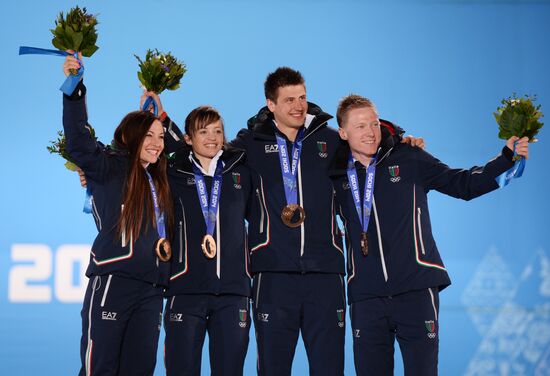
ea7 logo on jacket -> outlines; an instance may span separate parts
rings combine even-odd
[[[399,165],[395,165],[393,166],[389,166],[388,168],[390,176],[391,176],[390,181],[394,183],[398,182],[402,179],[401,178],[399,175],[400,172]]]
[[[327,149],[327,145],[325,141],[317,141],[317,147],[319,151],[319,155],[321,158],[325,158],[328,156]]]
[[[267,153],[278,153],[278,145],[276,144],[273,144],[269,145],[265,145],[264,148],[264,152]]]
[[[266,324],[269,320],[269,314],[267,313],[258,313],[257,316],[258,320],[262,322],[266,322]]]
[[[183,314],[181,313],[171,313],[169,319],[172,322],[182,322],[183,320]]]
[[[117,312],[102,311],[101,319],[103,320],[116,321],[117,319]]]
[[[240,183],[241,183],[241,177],[240,173],[236,172],[232,172],[232,177],[235,189],[241,189],[242,187]]]

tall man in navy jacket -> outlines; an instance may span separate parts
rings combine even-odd
[[[516,150],[519,155],[528,157],[528,139],[513,137],[508,140],[500,155],[483,166],[469,169],[452,169],[421,149],[404,144],[395,144],[389,131],[391,124],[379,119],[376,109],[368,99],[355,95],[351,95],[341,100],[337,113],[340,137],[348,142],[338,150],[331,166],[331,174],[341,215],[345,226],[348,257],[348,296],[350,304],[354,345],[355,368],[358,375],[393,375],[394,342],[397,337],[402,353],[406,375],[428,376],[437,374],[439,320],[438,322],[439,292],[451,283],[432,235],[426,194],[433,189],[453,197],[469,200],[499,188],[495,178],[513,166],[513,144],[517,141]]]
[[[262,176],[262,184],[256,195],[263,210],[260,219],[260,231],[250,239],[251,257],[251,269],[254,274],[253,287],[253,309],[258,351],[258,374],[263,375],[290,375],[298,335],[301,331],[309,362],[310,374],[335,376],[342,375],[344,366],[345,302],[343,275],[345,271],[342,239],[337,225],[333,189],[327,173],[329,164],[340,142],[337,132],[327,126],[327,121],[333,117],[307,101],[304,79],[299,72],[283,66],[269,74],[264,85],[267,104],[248,122],[248,128],[240,131],[233,145],[246,149],[247,163]]]

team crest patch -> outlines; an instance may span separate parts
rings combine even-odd
[[[241,328],[245,328],[247,325],[247,310],[239,309],[239,325]]]
[[[390,166],[388,167],[390,176],[391,176],[390,181],[394,183],[398,182],[402,179],[401,178],[399,175],[400,172],[399,165],[393,165],[395,166]]]
[[[343,181],[342,186],[343,189],[345,190],[349,190],[350,188],[349,182],[347,181]]]
[[[328,155],[327,150],[327,146],[325,141],[317,141],[317,147],[319,151],[319,156],[322,158],[326,158]]]
[[[187,185],[194,185],[196,184],[195,179],[194,177],[189,177],[187,180]]]
[[[343,309],[339,309],[336,311],[337,315],[338,325],[340,328],[344,327],[344,321],[345,317],[344,316],[344,311]]]
[[[240,173],[236,172],[232,172],[232,177],[234,184],[235,189],[241,189],[242,187],[240,183],[241,183],[241,177]]]
[[[436,336],[436,329],[434,320],[428,320],[430,321],[425,321],[425,325],[427,332],[427,336],[431,339],[435,338]]]

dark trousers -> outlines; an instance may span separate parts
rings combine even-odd
[[[81,358],[82,364],[79,375],[153,375],[156,362],[157,350],[162,317],[163,289],[142,281],[109,275],[92,277],[89,281],[81,313],[82,319]]]
[[[414,291],[390,297],[382,297],[363,300],[351,304],[351,319],[353,334],[354,361],[357,375],[364,376],[378,376],[393,375],[394,363],[394,343],[397,338],[403,358],[405,376],[428,376],[437,375],[439,334],[438,312],[439,308],[439,296],[436,288]]]
[[[344,365],[345,311],[346,304],[342,277],[338,274],[309,273],[305,274],[291,273],[260,273],[254,277],[254,296],[253,308],[258,354],[258,375],[290,375],[298,336],[301,331],[309,363],[310,375],[325,375],[336,376],[343,375]]]
[[[186,375],[200,376],[202,350],[206,332],[208,332],[211,375],[223,375],[232,376],[243,375],[244,360],[248,349],[250,324],[249,307],[249,297],[234,295],[211,295],[201,294],[193,295],[176,295],[167,299],[165,313],[165,363],[168,376],[179,376]]]

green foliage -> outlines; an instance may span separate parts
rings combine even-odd
[[[180,80],[187,71],[186,66],[183,62],[179,61],[169,53],[163,54],[156,49],[153,51],[148,49],[144,61],[139,56],[134,55],[139,63],[138,78],[145,89],[159,94],[166,89],[171,90],[175,90],[180,87]]]
[[[55,22],[56,28],[50,30],[53,35],[52,44],[61,51],[70,50],[81,52],[83,56],[88,57],[92,56],[99,48],[96,44],[97,40],[97,35],[96,26],[98,23],[95,16],[86,13],[86,8],[81,9],[77,6],[69,11],[65,19],[62,11]]]
[[[77,166],[71,158],[66,150],[66,139],[63,131],[57,131],[58,138],[54,141],[50,141],[51,146],[47,146],[47,150],[52,154],[58,154],[66,160],[65,167],[72,171],[76,171]],[[95,134],[95,130],[89,123],[86,127],[90,133],[90,134],[96,140]]]
[[[536,96],[526,96],[519,98],[513,93],[513,97],[501,100],[502,106],[497,108],[497,111],[493,114],[499,126],[499,138],[506,140],[513,136],[524,137],[528,137],[530,142],[537,141],[535,137],[544,124],[538,120],[544,116],[540,110],[541,105],[535,106]]]

